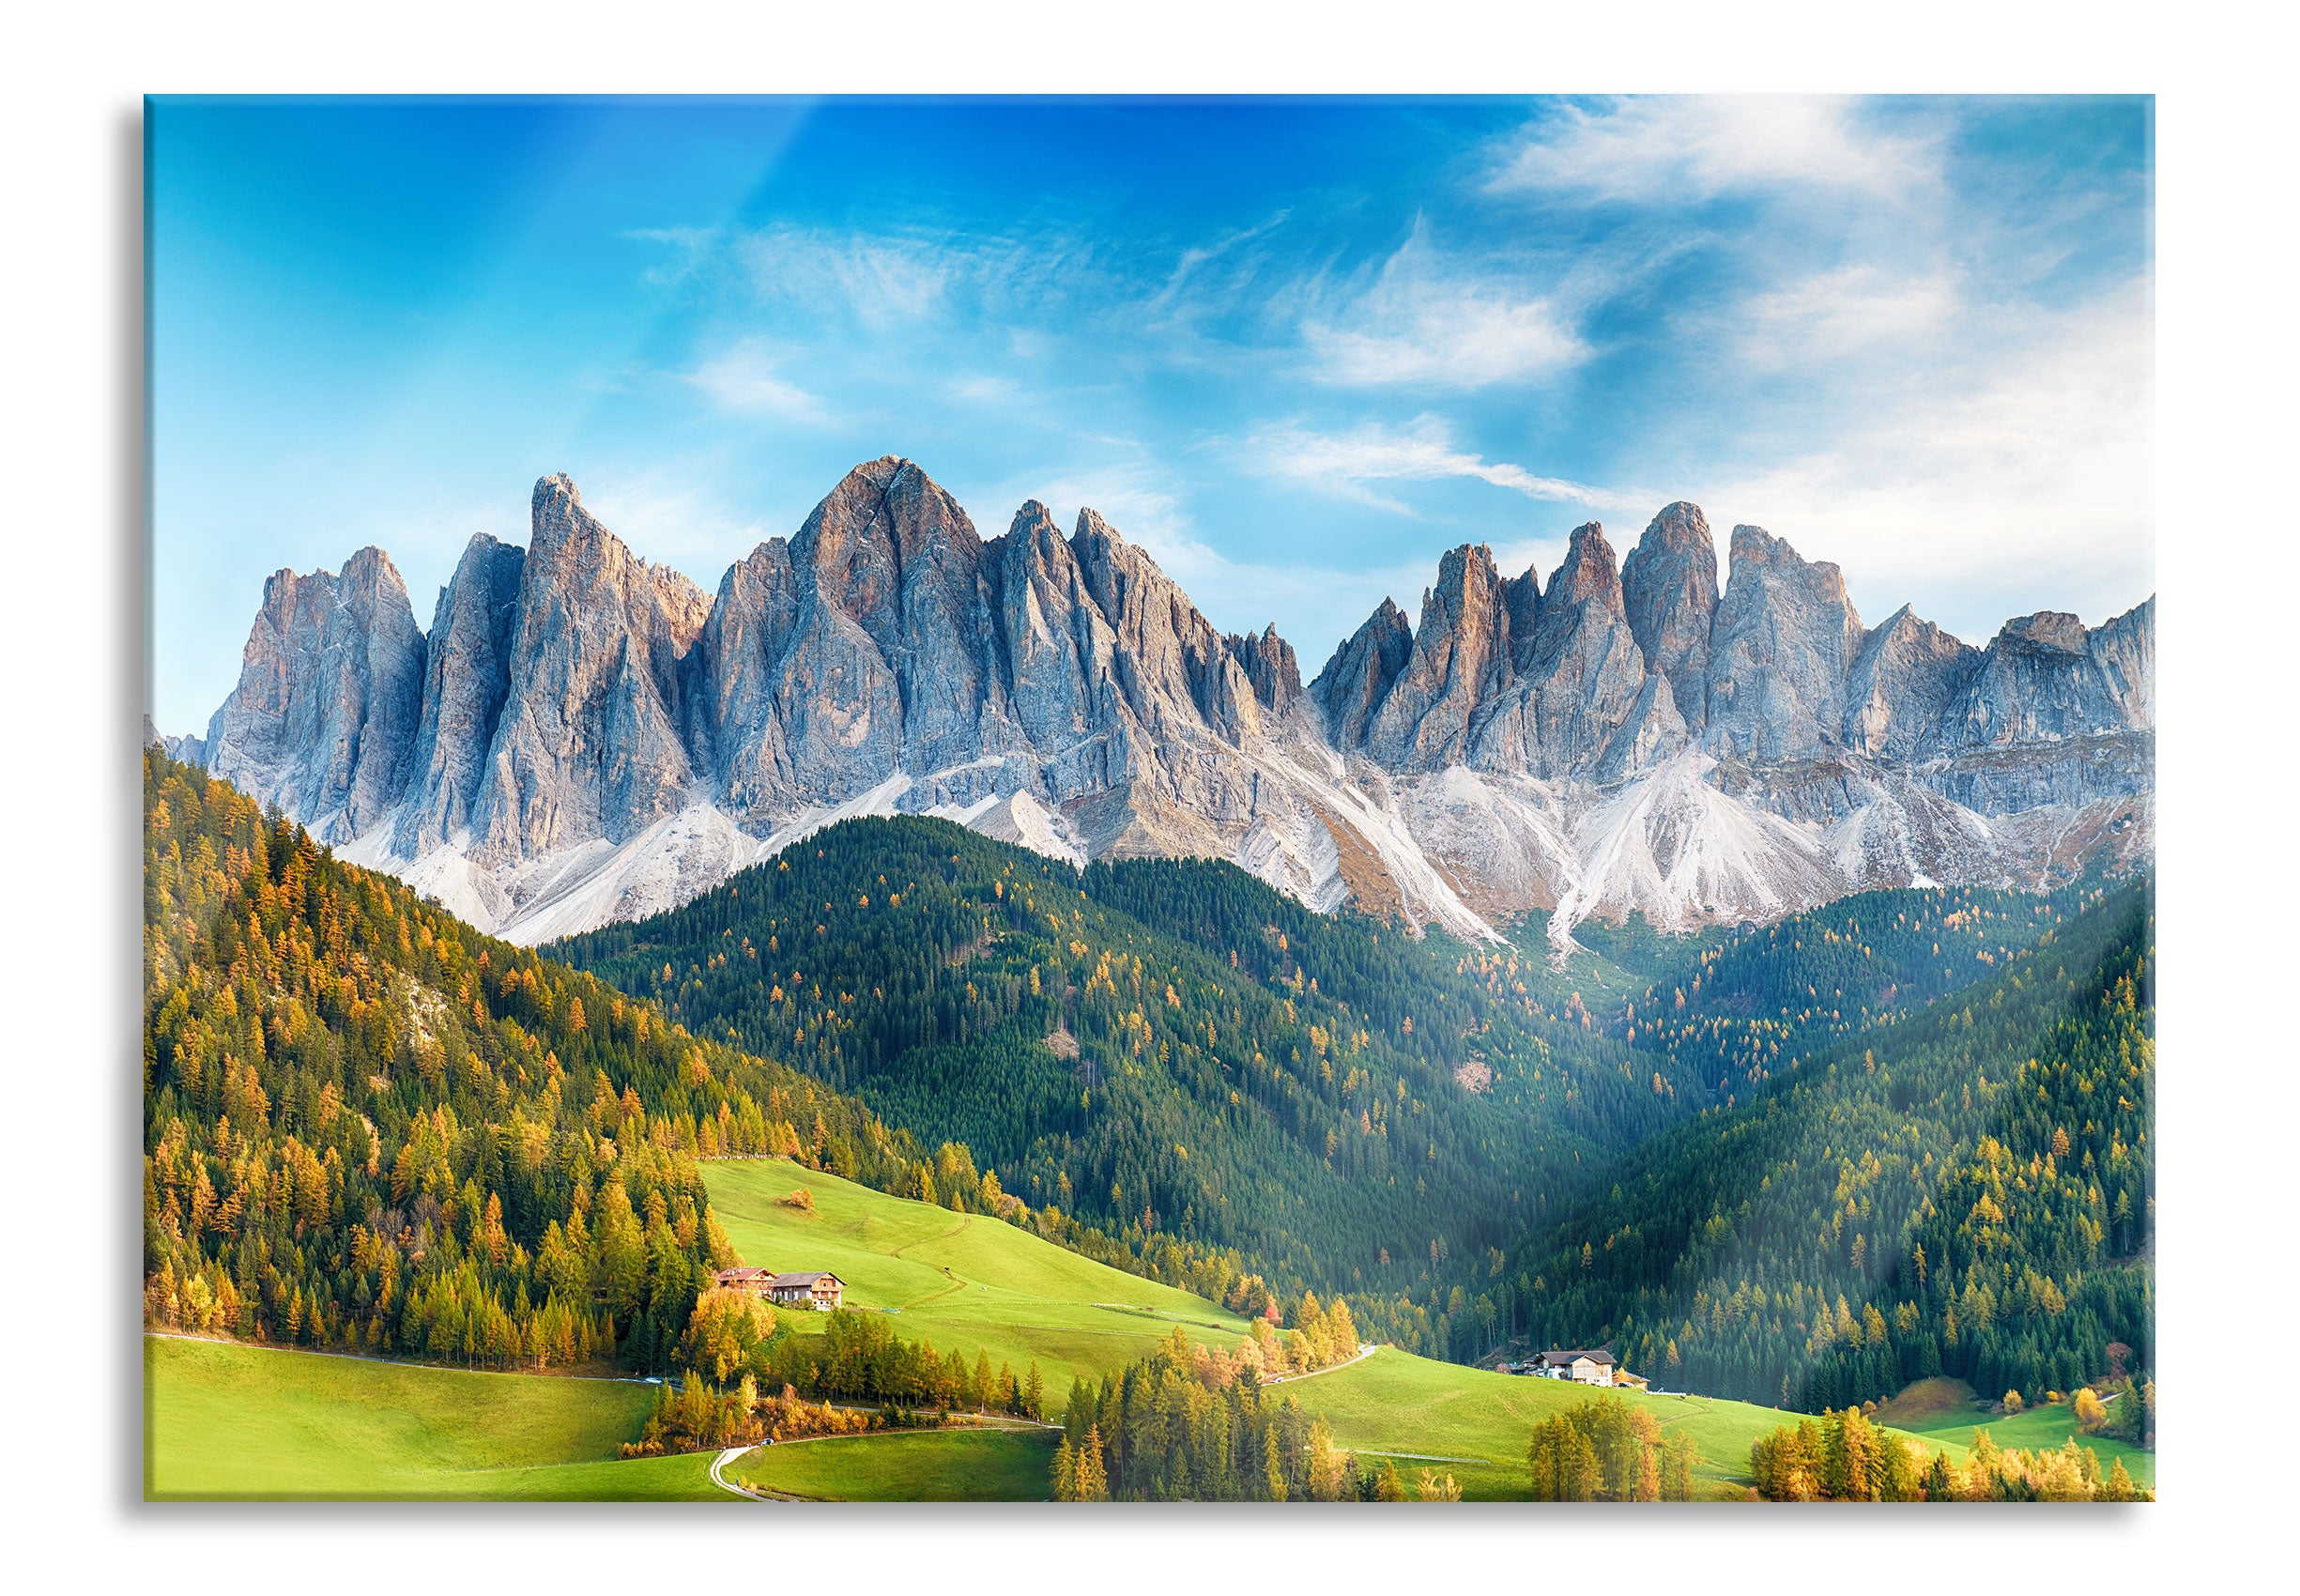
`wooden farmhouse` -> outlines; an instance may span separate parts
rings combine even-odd
[[[1530,1371],[1544,1377],[1568,1380],[1587,1385],[1608,1386],[1615,1384],[1615,1360],[1609,1351],[1602,1350],[1569,1349],[1543,1352]]]
[[[830,1271],[777,1272],[764,1268],[738,1267],[719,1270],[714,1278],[718,1287],[746,1291],[780,1305],[799,1307],[825,1312],[842,1306],[844,1283]]]
[[[774,1303],[827,1312],[840,1307],[843,1299],[843,1282],[833,1273],[826,1271],[803,1271],[774,1275],[770,1283],[769,1296]]]

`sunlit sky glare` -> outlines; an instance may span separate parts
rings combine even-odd
[[[155,100],[148,114],[156,715],[164,730],[197,731],[231,687],[267,574],[329,567],[373,542],[403,571],[421,625],[474,531],[523,543],[534,479],[564,469],[610,529],[706,587],[765,537],[790,534],[850,466],[890,453],[914,458],[993,537],[1035,497],[1066,528],[1084,503],[1152,552],[1225,630],[1278,623],[1311,675],[1387,593],[1414,614],[1445,548],[1487,542],[1507,572],[1556,568],[1571,528],[1598,519],[1620,554],[1669,499],[1700,502],[1719,537],[1750,521],[1841,567],[1871,624],[1905,603],[1977,644],[2010,615],[2061,607],[2096,624],[2154,590],[2152,103],[2146,100],[1719,100],[351,101]]]

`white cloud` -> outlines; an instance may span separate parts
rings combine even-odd
[[[722,350],[682,376],[682,379],[703,392],[720,408],[737,413],[772,416],[789,422],[819,423],[828,420],[822,402],[812,393],[778,375],[779,359],[774,347],[763,340],[748,339]]]
[[[1334,385],[1372,387],[1407,386],[1466,391],[1537,379],[1580,362],[1588,352],[1555,299],[1466,269],[1438,255],[1421,223],[1370,278],[1322,297],[1335,302],[1313,306],[1303,318],[1300,335],[1313,357],[1310,376]]]
[[[1528,130],[1506,154],[1487,186],[1493,191],[1563,191],[1609,199],[1653,201],[1782,188],[1854,192],[1893,199],[1937,185],[1941,165],[1938,146],[1929,138],[1885,133],[1865,125],[1857,100],[1830,97],[1749,95],[1709,97],[1633,97],[1592,110],[1569,106],[1556,119]]]
[[[1633,507],[1637,500],[1614,491],[1537,474],[1510,462],[1492,461],[1458,447],[1447,423],[1439,416],[1425,413],[1399,428],[1371,422],[1341,434],[1317,433],[1291,423],[1250,434],[1237,452],[1245,468],[1259,475],[1293,480],[1355,500],[1411,515],[1411,507],[1369,486],[1372,483],[1473,479],[1538,499],[1599,507]]]
[[[1805,366],[1930,337],[1947,328],[1956,316],[1961,304],[1955,280],[1944,273],[1896,276],[1867,264],[1856,264],[1807,278],[1753,299],[1738,312],[1740,351],[1743,359],[1761,370]]]
[[[2154,334],[2149,284],[2140,280],[2080,308],[2046,318],[2024,337],[2007,336],[1986,370],[1923,384],[1858,420],[1828,445],[1748,476],[1717,482],[1699,495],[1721,529],[1736,521],[1765,525],[1810,558],[1836,560],[1872,623],[1906,602],[1971,641],[1985,641],[2006,617],[2046,606],[2078,610],[2091,624],[2144,598],[2154,584]]]
[[[690,463],[622,474],[607,473],[580,483],[586,508],[640,558],[677,568],[710,592],[728,565],[746,555],[771,535],[789,535],[796,527],[770,528],[755,517],[730,510],[715,495],[692,484],[706,476]]]

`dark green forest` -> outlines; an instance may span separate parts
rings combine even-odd
[[[1987,1391],[2072,1389],[2111,1367],[2111,1343],[2153,1363],[2153,900],[2148,881],[2085,892],[2091,905],[1997,959],[1987,979],[1774,1067],[1768,1058],[1732,1108],[1711,1108],[1622,1158],[1512,1257],[1517,1278],[1531,1277],[1530,1326],[1537,1339],[1611,1346],[1632,1366],[1672,1388],[1816,1410],[1890,1396],[1909,1380],[1947,1373]]]
[[[1665,1057],[1648,1058],[1486,974],[1457,942],[1412,939],[1359,915],[1322,916],[1227,864],[1144,859],[1077,869],[939,821],[904,818],[840,823],[674,912],[556,944],[552,951],[632,992],[653,996],[692,1030],[791,1061],[929,1142],[960,1142],[1024,1203],[1082,1216],[1148,1254],[1167,1241],[1234,1251],[1286,1297],[1310,1289],[1364,1294],[1364,1327],[1416,1346],[1469,1358],[1493,1343],[1499,1302],[1475,1303],[1511,1244],[1578,1172],[1676,1122],[1703,1100]]]

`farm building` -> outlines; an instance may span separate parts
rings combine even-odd
[[[1615,1360],[1609,1351],[1602,1350],[1569,1349],[1548,1351],[1541,1354],[1532,1372],[1545,1377],[1590,1385],[1609,1386],[1614,1384]]]
[[[826,1271],[803,1271],[778,1274],[772,1277],[767,1293],[776,1304],[804,1307],[818,1311],[829,1311],[840,1307],[843,1299],[843,1282],[833,1273]]]
[[[735,1267],[718,1271],[714,1278],[716,1285],[721,1288],[747,1291],[759,1296],[769,1296],[775,1272],[763,1268]]]

